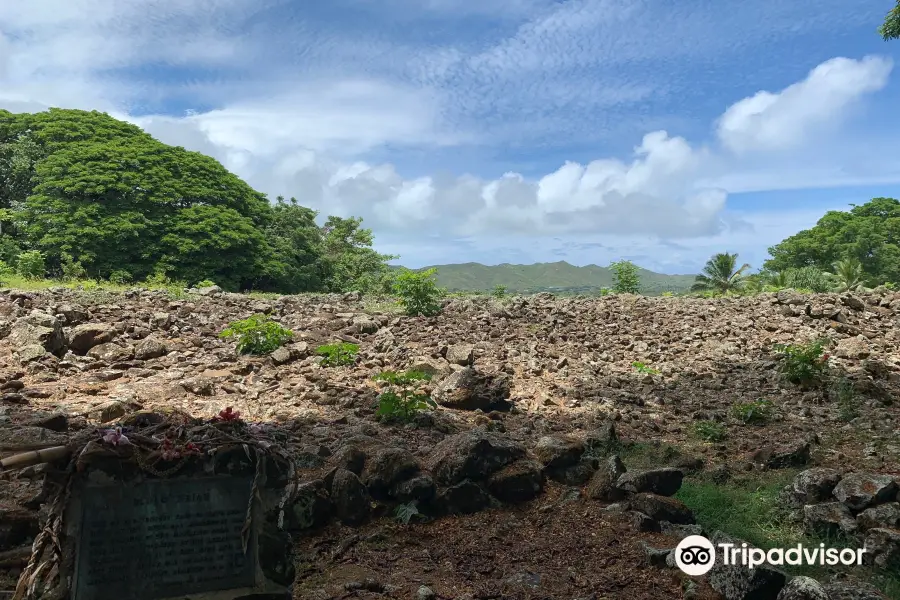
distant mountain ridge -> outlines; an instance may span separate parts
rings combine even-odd
[[[437,283],[450,291],[490,291],[500,284],[511,292],[532,293],[545,291],[564,293],[590,293],[605,287],[612,287],[613,275],[611,269],[592,264],[580,268],[563,261],[558,262],[521,265],[505,263],[492,266],[474,263],[435,265],[427,268],[437,268]],[[639,269],[642,292],[649,294],[660,294],[667,291],[680,292],[689,289],[695,281],[695,275],[670,275]]]

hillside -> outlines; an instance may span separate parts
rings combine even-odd
[[[550,263],[538,263],[529,265],[503,264],[490,266],[477,263],[435,265],[439,285],[451,291],[488,291],[500,285],[511,291],[524,293],[544,291],[578,293],[592,293],[604,287],[611,287],[613,282],[611,269],[591,264],[580,268],[563,261]],[[694,275],[668,275],[640,269],[639,273],[644,293],[651,295],[667,291],[678,292],[687,290],[694,282]]]
[[[900,599],[900,576],[886,562],[900,555],[896,518],[900,449],[900,354],[898,348],[900,293],[801,295],[790,291],[747,297],[713,299],[612,296],[597,298],[520,297],[451,299],[437,318],[405,318],[387,304],[374,305],[358,294],[287,296],[269,299],[211,291],[183,296],[135,288],[121,293],[55,288],[40,292],[0,291],[0,446],[16,450],[38,439],[43,447],[94,441],[78,462],[119,460],[107,429],[122,426],[145,468],[160,457],[159,445],[216,455],[236,438],[276,447],[292,458],[297,483],[283,515],[288,546],[271,554],[298,599],[628,598],[636,600],[719,599],[723,590],[767,586],[754,595],[723,597],[881,599],[859,580],[875,583]],[[815,570],[803,583],[817,594],[778,596],[785,577],[763,567],[767,579],[719,564],[704,578],[685,578],[665,563],[678,542],[692,532],[722,532],[762,546],[818,545],[811,533],[837,524],[878,561],[872,566]],[[13,551],[24,566],[38,530],[39,507],[69,487],[53,485],[54,470],[34,467],[9,472],[0,482],[0,509],[24,526],[0,532],[0,552]],[[435,378],[423,387],[438,404],[402,425],[380,421],[373,374],[385,369],[429,371]],[[241,356],[219,333],[230,323],[262,311],[293,330],[293,340],[268,356]],[[774,343],[805,343],[824,336],[830,338],[826,372],[803,387],[780,378]],[[359,342],[356,359],[343,366],[324,366],[315,348],[340,340]],[[244,421],[208,424],[230,406]],[[12,590],[18,572],[0,569],[0,584]],[[246,456],[240,442],[223,456]]]

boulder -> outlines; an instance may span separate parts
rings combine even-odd
[[[555,469],[572,466],[578,463],[585,450],[584,444],[580,441],[570,438],[559,436],[544,436],[539,439],[532,452],[539,462],[548,469]]]
[[[747,567],[739,564],[726,564],[721,560],[717,560],[707,576],[710,586],[727,600],[761,600],[771,598],[777,598],[785,584],[787,577],[783,572],[763,564],[751,570]],[[718,550],[719,544],[732,544],[736,547],[740,548],[744,541],[726,535],[721,532],[714,532],[711,541]]]
[[[829,595],[818,581],[809,577],[803,576],[796,576],[789,581],[779,593],[776,600],[830,600]]]
[[[839,502],[830,502],[803,506],[804,529],[810,534],[828,537],[833,537],[843,534],[848,535],[854,533],[857,529],[857,523],[853,516],[845,505]]]
[[[624,491],[616,487],[616,483],[619,479],[627,470],[618,455],[612,455],[605,460],[593,475],[586,488],[586,496],[591,499],[603,501],[610,501],[614,502],[623,499],[626,495]]]
[[[894,500],[897,494],[898,485],[891,476],[868,473],[852,473],[844,476],[840,482],[836,485],[833,493],[835,497],[853,511],[860,511],[877,504]]]
[[[879,568],[887,570],[900,569],[900,530],[885,528],[875,528],[869,530],[866,534],[864,545],[866,551],[863,557],[864,561]]]
[[[427,458],[426,465],[440,485],[453,485],[466,479],[483,480],[503,467],[525,456],[525,449],[517,443],[493,433],[476,430],[449,436],[437,444]]]
[[[865,530],[877,528],[891,528],[900,529],[900,503],[896,502],[891,502],[872,507],[865,510],[858,514],[856,519],[860,529]]]
[[[616,483],[616,487],[624,491],[635,493],[650,493],[662,496],[672,496],[680,489],[683,479],[683,472],[677,468],[666,467],[651,470],[626,472],[620,476]]]
[[[510,378],[505,374],[489,374],[481,372],[472,367],[465,367],[451,374],[438,383],[431,397],[439,404],[449,408],[464,410],[475,410],[480,409],[486,412],[491,410],[508,408],[508,401],[510,394]]]
[[[76,326],[72,329],[69,335],[69,347],[78,354],[84,354],[94,347],[112,341],[117,333],[116,329],[111,325],[102,323],[87,323]]]
[[[168,346],[163,342],[154,337],[150,336],[143,339],[136,344],[134,357],[138,360],[147,360],[163,356],[168,353]]]
[[[694,517],[692,511],[682,502],[674,498],[647,493],[640,493],[633,496],[628,500],[631,508],[648,516],[657,522],[663,521],[680,524],[694,524]]]
[[[408,450],[401,448],[383,448],[376,451],[367,462],[365,468],[362,479],[372,496],[378,498],[386,497],[391,487],[415,474],[419,471],[419,465],[413,456]]]
[[[520,460],[505,467],[491,475],[487,482],[487,488],[492,495],[503,502],[512,503],[518,503],[530,500],[537,496],[542,491],[544,484],[544,476],[542,464],[531,460]]]
[[[453,485],[439,492],[435,500],[436,505],[442,514],[471,514],[491,506],[492,502],[490,495],[477,483],[467,479]]]
[[[816,467],[799,472],[792,482],[792,490],[795,497],[804,504],[812,504],[826,501],[830,499],[835,487],[841,479],[841,473],[835,469],[820,467]]]
[[[65,352],[67,345],[66,339],[62,329],[62,325],[56,317],[37,311],[33,311],[29,315],[18,319],[11,327],[7,336],[7,342],[13,350],[20,354],[20,358],[27,353],[33,359],[38,347],[42,352],[48,352],[57,356],[62,356]]]
[[[344,469],[340,469],[334,474],[331,484],[331,498],[334,505],[336,514],[343,523],[349,525],[358,525],[368,520],[371,512],[371,499],[366,487],[355,473]]]

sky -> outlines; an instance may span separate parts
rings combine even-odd
[[[816,222],[827,210],[844,210],[878,196],[900,197],[900,72],[900,41],[884,42],[876,31],[895,0],[344,0],[321,2],[275,0],[35,0],[0,3],[0,108],[25,113],[56,107],[100,110],[138,125],[162,141],[211,155],[263,193],[293,197],[324,215],[361,216],[375,234],[376,247],[408,267],[467,262],[490,264],[565,261],[581,266],[625,259],[661,273],[696,273],[714,252],[737,252],[741,260],[759,268],[770,246]]]

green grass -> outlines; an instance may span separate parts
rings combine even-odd
[[[703,478],[686,478],[676,497],[692,509],[699,524],[710,533],[718,530],[743,540],[764,550],[794,546],[799,543],[813,547],[824,541],[827,546],[857,548],[858,542],[839,539],[826,539],[806,535],[799,524],[793,524],[786,521],[786,514],[776,501],[781,489],[793,480],[796,470],[784,470],[736,477],[725,484],[718,484]],[[855,567],[852,572],[848,569],[848,574],[871,583],[883,591],[891,600],[900,600],[900,573],[877,572],[867,568],[861,573],[859,567]],[[812,566],[793,567],[785,566],[785,570],[794,575],[807,575],[823,581],[827,579],[830,567]]]

